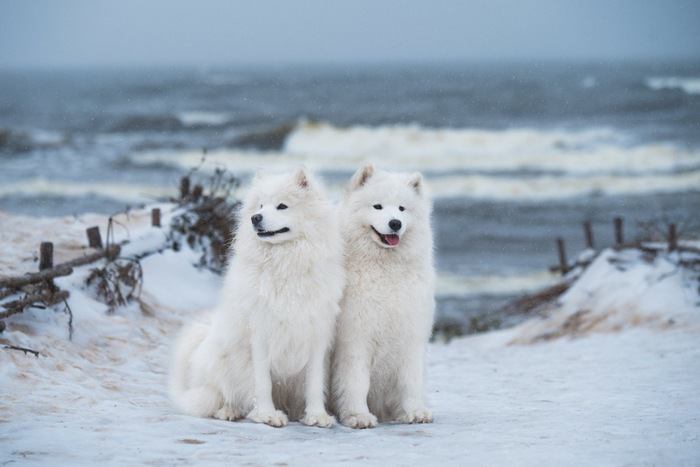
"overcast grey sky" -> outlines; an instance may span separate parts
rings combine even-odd
[[[129,0],[112,1],[92,0],[0,0],[0,66],[110,65],[129,64],[217,64],[296,62],[456,61],[467,60],[542,59],[627,59],[700,57],[700,0],[504,0],[448,1],[316,0],[300,1],[264,0],[244,2],[227,1]]]

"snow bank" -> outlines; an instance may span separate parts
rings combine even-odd
[[[682,262],[694,262],[700,266],[700,253],[667,253],[662,251],[655,255],[636,249],[615,250],[607,249],[600,253],[575,281],[570,289],[561,296],[555,307],[547,312],[545,318],[532,320],[522,326],[515,342],[525,343],[551,339],[564,336],[579,336],[592,332],[605,332],[618,331],[627,327],[641,325],[664,329],[674,327],[685,327],[700,331],[700,267],[692,268],[681,266]]]
[[[0,444],[3,461],[27,465],[216,465],[249,464],[324,465],[362,462],[373,465],[481,465],[697,464],[700,458],[697,424],[700,414],[697,389],[700,384],[700,330],[688,325],[637,327],[617,333],[585,333],[578,339],[556,339],[536,345],[510,345],[528,326],[431,345],[428,368],[429,398],[437,422],[429,425],[385,424],[373,430],[355,431],[340,426],[332,429],[310,428],[294,423],[282,430],[251,423],[192,418],[175,412],[166,398],[166,376],[170,345],[182,322],[208,309],[216,300],[221,278],[192,266],[200,256],[186,249],[150,255],[143,260],[144,286],[141,300],[111,314],[81,285],[89,266],[56,281],[60,287],[70,290],[75,329],[73,341],[67,340],[67,317],[60,306],[53,310],[33,310],[11,317],[0,342],[37,349],[40,358],[0,348]],[[650,264],[631,256],[625,273],[608,261],[629,254],[607,252],[600,256],[562,300],[558,313],[573,313],[586,302],[594,314],[614,310],[621,316],[645,314],[680,320],[695,311],[680,291],[689,291],[681,277],[676,277],[662,259]],[[21,259],[16,269],[36,267],[24,254],[34,248],[48,221],[26,219],[3,228],[2,236],[15,239],[22,248],[0,253],[0,266],[7,272],[10,259]],[[130,248],[149,247],[162,232],[147,225],[147,210],[124,220],[122,235],[131,238]],[[85,226],[100,223],[96,217],[86,217],[72,228],[67,222],[57,249],[60,254],[79,252]]]

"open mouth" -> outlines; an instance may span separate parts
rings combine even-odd
[[[260,237],[271,237],[277,234],[279,234],[287,232],[290,230],[288,227],[285,227],[275,231],[270,231],[258,230],[257,235]]]
[[[400,241],[400,236],[397,234],[382,234],[377,231],[372,225],[371,227],[375,234],[376,233],[382,243],[388,246],[393,247],[397,246]]]

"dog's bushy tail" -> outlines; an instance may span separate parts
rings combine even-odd
[[[209,329],[208,325],[200,323],[193,323],[184,327],[177,339],[171,364],[169,382],[169,394],[172,401],[181,411],[193,415],[206,416],[218,407],[218,401],[209,401],[212,403],[205,403],[206,407],[202,406],[202,402],[212,399],[205,397],[197,397],[198,387],[192,387],[191,380],[191,364],[193,353],[206,337]]]

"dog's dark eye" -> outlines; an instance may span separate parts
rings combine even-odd
[[[403,206],[399,206],[399,210],[403,212],[405,209]]]
[[[372,206],[374,207],[373,208],[377,210],[381,210],[383,208],[381,204],[376,204]]]
[[[278,210],[283,210],[288,208],[287,204],[281,203],[275,208]]]

